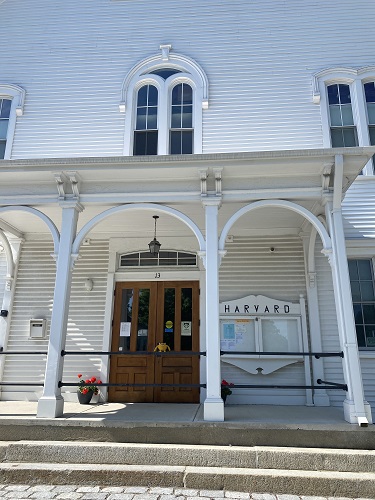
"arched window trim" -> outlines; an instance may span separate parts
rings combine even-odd
[[[130,71],[123,82],[122,91],[122,100],[119,107],[121,112],[125,113],[125,133],[123,155],[128,156],[133,156],[134,126],[137,90],[143,85],[155,83],[159,91],[158,122],[158,155],[169,155],[169,135],[170,113],[171,93],[174,86],[180,83],[187,83],[193,88],[193,122],[194,134],[193,153],[198,154],[202,152],[202,109],[208,109],[208,80],[201,67],[195,62],[189,58],[179,54],[169,53],[170,46],[161,46],[162,52],[139,63]],[[170,76],[165,80],[158,76],[150,73],[150,72],[164,67],[175,68],[182,72]]]
[[[17,116],[22,116],[23,114],[24,103],[26,92],[24,89],[16,85],[10,84],[0,84],[0,99],[8,99],[12,100],[12,103],[9,117],[6,141],[5,151],[4,155],[4,159],[10,159],[12,150],[16,122]]]
[[[375,66],[368,66],[360,69],[346,68],[339,67],[324,69],[313,76],[313,102],[321,106],[323,141],[323,146],[329,148],[331,147],[329,114],[328,109],[327,86],[334,84],[344,84],[349,85],[351,97],[354,122],[357,130],[358,142],[359,146],[369,146],[370,142],[366,102],[363,84],[371,81],[375,81]],[[374,172],[372,160],[371,159],[363,170],[363,174],[373,176]]]

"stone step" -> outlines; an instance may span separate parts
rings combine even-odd
[[[2,462],[21,463],[31,463],[35,462],[52,463],[137,465],[207,467],[263,469],[299,470],[310,471],[332,471],[362,473],[375,473],[375,451],[315,448],[277,447],[256,446],[252,447],[161,444],[127,443],[97,443],[75,442],[41,441],[0,442],[0,458]]]
[[[375,499],[375,473],[361,472],[313,471],[239,468],[154,465],[85,464],[28,463],[11,462],[0,464],[0,476],[4,484],[26,484],[33,485],[40,484],[102,486],[143,486],[185,488],[211,490],[221,490],[308,496],[363,498]]]

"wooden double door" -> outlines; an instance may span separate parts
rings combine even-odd
[[[199,402],[199,387],[177,387],[181,385],[199,384],[199,356],[191,354],[199,351],[199,282],[190,281],[176,282],[120,282],[116,283],[111,352],[121,351],[121,355],[111,355],[109,383],[130,385],[109,387],[109,402],[130,402],[195,403]],[[165,343],[170,350],[164,355],[155,355],[154,350],[159,343]]]

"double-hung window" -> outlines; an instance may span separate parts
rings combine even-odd
[[[354,313],[356,327],[358,348],[371,348],[375,349],[375,304],[374,281],[374,272],[372,259],[350,259],[348,262]]]
[[[349,85],[343,84],[335,84],[327,86],[329,109],[331,143],[333,147],[352,147],[358,145],[357,132],[356,128],[354,124],[351,100],[350,89]]]
[[[3,98],[0,101],[0,159],[4,159],[5,155],[6,145],[7,141],[8,129],[12,100]]]

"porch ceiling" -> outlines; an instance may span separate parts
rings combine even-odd
[[[318,212],[323,193],[323,173],[330,175],[331,186],[336,153],[344,155],[344,180],[343,191],[345,191],[375,152],[375,147],[274,151],[261,152],[172,156],[138,157],[69,158],[9,161],[0,159],[0,205],[26,205],[35,207],[50,217],[59,229],[61,222],[61,210],[58,204],[62,194],[67,199],[73,199],[72,172],[77,183],[81,203],[85,208],[79,219],[79,228],[98,214],[111,207],[125,203],[147,202],[164,204],[176,208],[190,217],[203,231],[204,227],[204,210],[201,203],[201,182],[202,170],[208,174],[207,189],[209,194],[215,194],[215,168],[221,171],[221,184],[223,205],[220,211],[219,221],[221,228],[233,213],[246,204],[256,200],[281,198],[295,201],[313,212]],[[302,217],[289,211],[266,208],[240,218],[233,228],[234,234],[255,234],[266,231],[280,231],[286,234],[300,229],[303,223]],[[110,217],[95,227],[92,234],[106,236],[128,236],[152,235],[153,228],[152,213],[135,211],[128,214],[118,214]],[[34,216],[21,211],[0,213],[0,227],[9,227],[23,233],[48,233],[46,226]],[[160,214],[158,234],[177,236],[189,235],[189,231],[184,224],[172,217]]]

